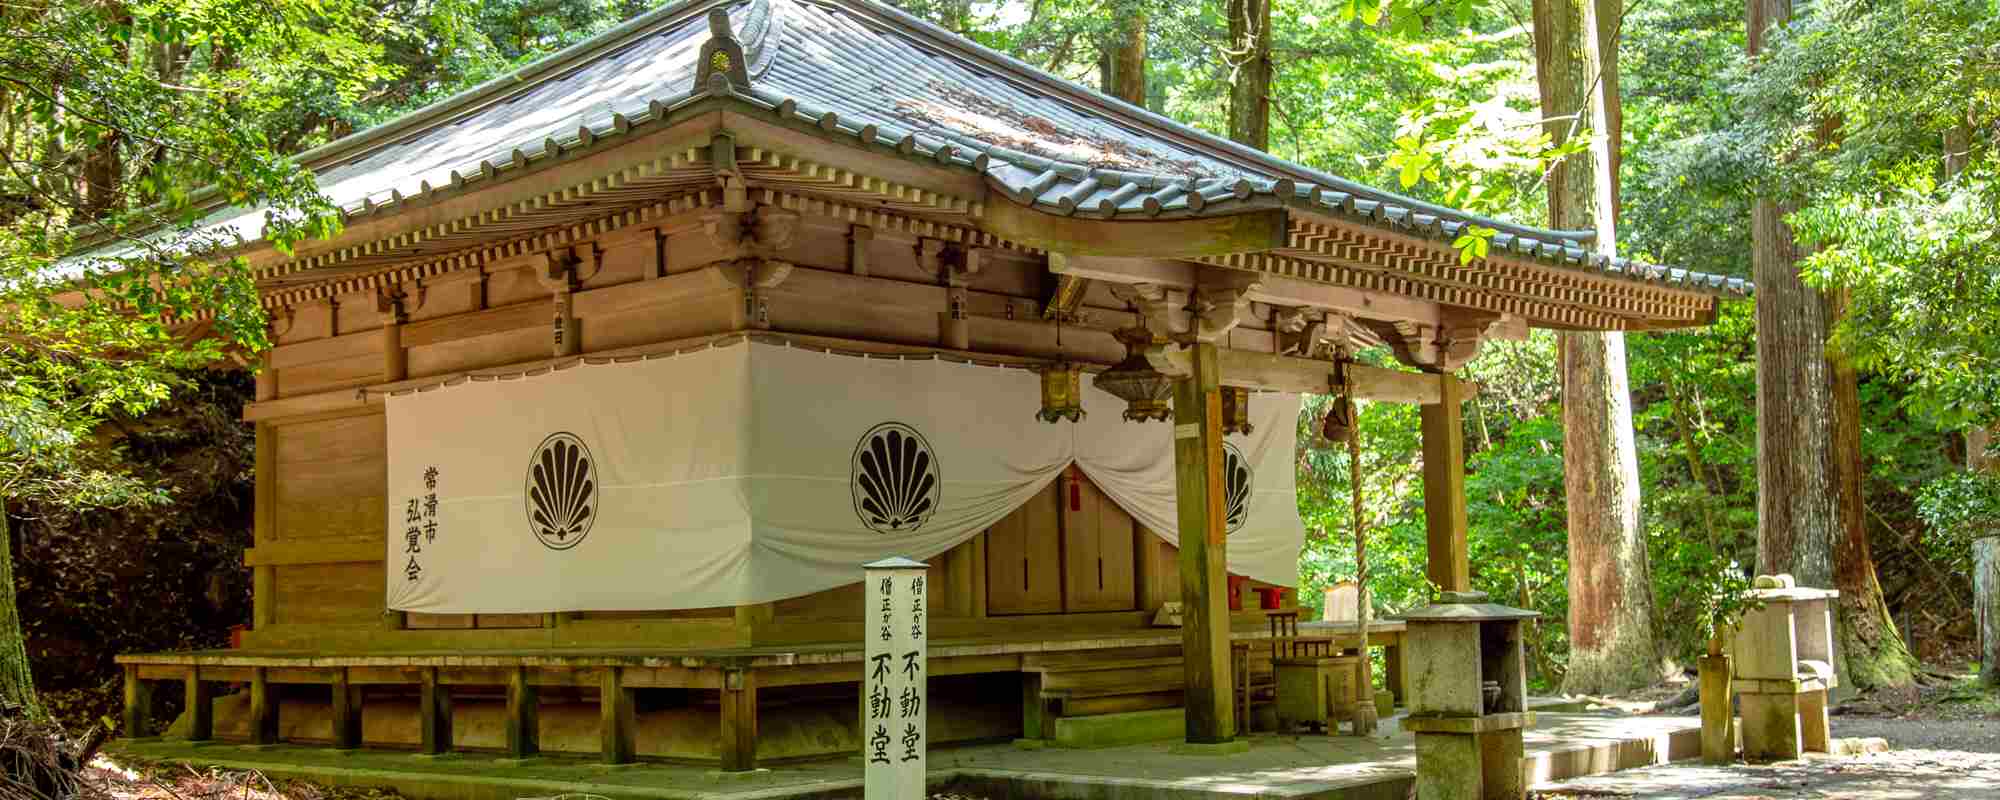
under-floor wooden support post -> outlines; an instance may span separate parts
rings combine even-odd
[[[184,705],[189,724],[186,739],[190,741],[207,741],[213,739],[213,723],[212,692],[210,685],[201,679],[198,666],[189,666],[184,679]]]
[[[537,687],[529,682],[527,670],[523,667],[516,667],[509,675],[507,687],[505,724],[507,748],[510,757],[517,759],[529,758],[539,754],[539,700]]]
[[[420,680],[420,691],[418,712],[420,720],[420,753],[426,755],[441,755],[451,751],[453,737],[450,689],[441,682],[438,668],[430,667],[422,670]]]
[[[600,691],[600,733],[602,762],[609,764],[626,764],[635,761],[635,696],[632,689],[623,685],[622,667],[607,667],[603,670]]]
[[[1424,469],[1423,473],[1428,556],[1427,577],[1443,591],[1465,591],[1470,590],[1462,408],[1463,391],[1459,380],[1448,374],[1439,374],[1440,403],[1422,405],[1420,412]]]
[[[1701,743],[1703,760],[1709,763],[1729,763],[1735,761],[1736,753],[1734,714],[1731,698],[1731,667],[1728,655],[1709,655],[1699,658],[1699,701],[1702,723]]]
[[[152,698],[150,684],[140,678],[137,666],[127,665],[123,668],[124,729],[126,738],[138,739],[152,736]]]
[[[278,702],[272,691],[267,668],[253,667],[250,685],[250,740],[253,745],[272,745],[278,743],[279,737]]]
[[[757,691],[754,670],[729,670],[724,672],[721,696],[721,766],[724,771],[736,772],[756,770],[757,708]]]
[[[1052,738],[1052,730],[1048,723],[1046,714],[1047,704],[1042,695],[1043,675],[1039,672],[1020,672],[1022,686],[1023,740],[1040,740]]]
[[[348,668],[342,667],[335,670],[330,686],[332,740],[335,748],[345,750],[358,749],[361,745],[361,706],[358,691],[351,683]]]
[[[1231,741],[1237,732],[1231,687],[1230,640],[1226,567],[1223,466],[1220,387],[1216,345],[1202,341],[1193,346],[1192,376],[1176,381],[1174,407],[1181,597],[1183,604],[1183,650],[1185,670],[1186,735],[1188,743],[1213,744]]]

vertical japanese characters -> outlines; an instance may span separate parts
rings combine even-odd
[[[866,796],[872,800],[920,800],[923,796],[926,761],[927,636],[926,575],[924,564],[900,558],[868,565],[866,602],[870,622],[865,650],[866,674],[863,714],[863,754],[866,760]]]
[[[404,534],[405,544],[404,552],[408,558],[403,572],[411,583],[421,579],[424,570],[420,558],[424,544],[435,542],[438,531],[437,513],[439,504],[437,491],[439,486],[440,472],[436,466],[427,466],[422,475],[426,494],[421,498],[411,498],[406,501],[405,528]]]

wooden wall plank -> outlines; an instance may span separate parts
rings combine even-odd
[[[1057,613],[1063,611],[1058,496],[1057,482],[1052,481],[1040,494],[987,531],[987,611],[991,615]]]
[[[271,567],[275,572],[275,621],[282,625],[300,625],[326,623],[365,623],[378,624],[384,607],[385,575],[383,563],[369,563],[298,565]]]

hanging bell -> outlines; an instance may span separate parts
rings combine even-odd
[[[1356,426],[1352,412],[1354,405],[1343,395],[1335,395],[1323,420],[1321,434],[1327,440],[1333,442],[1347,442],[1356,432]]]
[[[1081,405],[1080,378],[1082,368],[1079,364],[1063,361],[1037,368],[1041,381],[1041,407],[1036,416],[1040,420],[1051,423],[1065,419],[1076,423],[1086,415]]]
[[[1249,419],[1250,392],[1247,388],[1224,386],[1220,388],[1221,402],[1222,430],[1224,434],[1235,434],[1250,435],[1254,429]]]

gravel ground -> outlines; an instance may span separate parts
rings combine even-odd
[[[1844,738],[1861,738],[1878,737],[1887,741],[1893,750],[1933,750],[1988,754],[2000,754],[2000,719],[1911,719],[1841,716],[1832,719],[1832,735]],[[2000,786],[1996,786],[1996,796],[2000,796]]]

